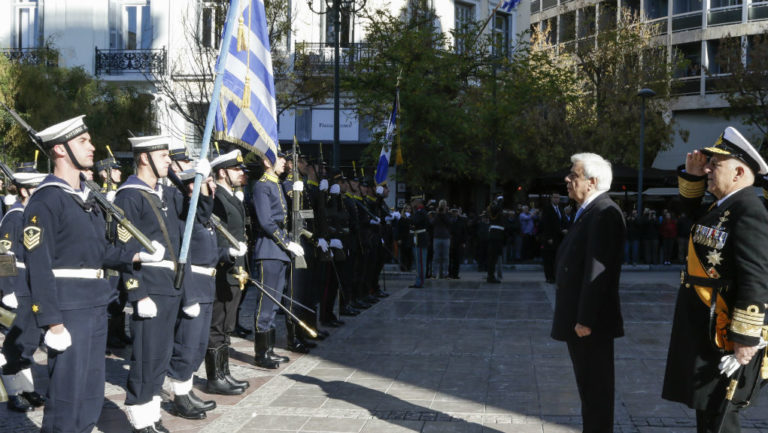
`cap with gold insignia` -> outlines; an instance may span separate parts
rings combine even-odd
[[[768,174],[768,165],[758,152],[755,149],[743,136],[740,132],[733,127],[728,126],[718,139],[713,146],[708,147],[701,149],[702,153],[709,156],[714,155],[721,155],[734,157],[742,161],[750,167],[756,175],[764,175]]]
[[[188,152],[186,146],[182,143],[177,142],[179,141],[172,141],[169,146],[169,155],[172,161],[190,161],[191,159]]]
[[[129,138],[132,147],[132,151],[136,154],[137,153],[151,152],[159,150],[168,150],[171,139],[169,136],[159,135],[154,136],[134,137]]]
[[[98,173],[103,170],[107,170],[108,168],[115,169],[120,169],[121,167],[120,165],[114,157],[110,156],[110,157],[104,159],[97,162],[96,161],[95,168]]]
[[[21,172],[17,172],[13,174],[13,183],[19,187],[24,188],[33,188],[40,184],[44,180],[47,175],[46,173],[37,173]]]
[[[19,173],[23,172],[24,173],[37,173],[36,162],[20,162],[16,168],[16,172]]]
[[[83,121],[85,115],[81,115],[74,118],[56,124],[38,132],[35,136],[41,141],[43,146],[50,148],[57,144],[61,144],[66,143],[76,137],[87,132],[88,128]]]
[[[216,170],[230,168],[244,168],[243,162],[243,158],[239,149],[234,150],[220,155],[211,161],[211,166],[212,170]]]

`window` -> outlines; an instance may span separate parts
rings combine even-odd
[[[14,42],[17,48],[21,49],[28,48],[34,48],[38,46],[39,36],[40,36],[38,22],[38,4],[37,0],[16,0],[16,35]]]
[[[127,50],[148,49],[152,48],[153,36],[153,30],[152,21],[150,13],[150,0],[110,0],[110,47],[114,49],[123,49]]]
[[[645,13],[648,19],[654,19],[668,16],[668,0],[645,0]]]
[[[694,42],[692,43],[688,43],[676,45],[673,47],[684,61],[683,65],[675,71],[676,78],[701,76],[701,42]]]
[[[351,14],[349,11],[342,8],[339,15],[340,33],[340,38],[339,42],[341,47],[348,47],[351,41]],[[335,41],[336,35],[333,11],[328,11],[331,13],[326,13],[326,45],[333,45]]]
[[[474,11],[474,6],[456,2],[455,5],[455,29],[458,35],[466,32],[469,25],[475,20]],[[463,53],[466,48],[464,39],[458,36],[456,43],[456,49],[458,53]]]
[[[673,0],[673,14],[681,14],[690,12],[699,11],[702,9],[702,0]]]
[[[494,56],[508,56],[510,49],[510,22],[511,20],[510,15],[498,12],[496,12],[494,19],[493,33],[494,43],[493,52]]]
[[[215,2],[203,2],[201,11],[199,27],[200,41],[201,46],[208,48],[212,48],[219,49],[222,32],[222,26],[225,16],[226,10],[222,4]]]

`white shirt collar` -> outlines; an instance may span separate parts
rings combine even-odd
[[[599,191],[589,196],[579,208],[580,209],[584,209],[595,199],[600,195],[606,192],[604,191]]]
[[[231,195],[233,195],[233,192],[231,188],[225,183],[217,182],[218,187],[222,188],[226,191]]]

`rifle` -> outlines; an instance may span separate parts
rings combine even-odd
[[[10,329],[16,317],[17,314],[2,307],[0,307],[0,324],[8,329]]]
[[[301,192],[292,196],[292,230],[291,237],[293,242],[300,244],[300,239],[302,235],[308,238],[312,238],[312,233],[306,230],[304,220],[309,218],[313,218],[313,214],[312,210],[301,210]],[[298,141],[294,135],[292,162],[292,174],[294,182],[299,181],[300,177],[298,170]],[[295,269],[307,269],[306,259],[302,256],[295,256]]]
[[[229,242],[232,247],[239,248],[239,242],[232,233],[227,230],[223,225],[219,217],[215,214],[211,214],[210,218],[210,222],[219,233]]]
[[[111,215],[124,228],[135,237],[140,244],[151,254],[155,253],[155,248],[151,245],[151,241],[132,224],[124,215],[123,211],[109,201],[100,191],[100,187],[95,182],[86,180],[86,185],[91,191],[99,206],[107,213]],[[0,103],[26,132],[35,145],[45,154],[48,155],[37,136],[37,132],[27,123],[12,109],[1,102]]]

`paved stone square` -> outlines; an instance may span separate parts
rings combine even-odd
[[[279,350],[292,358],[278,370],[263,370],[250,364],[253,355],[252,342],[237,338],[232,355],[233,375],[250,380],[251,386],[245,396],[215,397],[219,406],[202,421],[186,421],[163,412],[164,424],[173,432],[265,433],[270,432],[422,432],[426,433],[471,432],[559,433],[581,431],[578,396],[565,344],[549,339],[555,287],[543,282],[542,272],[505,272],[503,284],[486,284],[481,273],[465,272],[460,280],[429,280],[425,289],[408,289],[409,278],[388,279],[386,288],[392,295],[356,318],[345,318],[347,326],[329,330],[333,335],[310,354],[302,356]],[[624,272],[621,290],[626,336],[616,341],[616,432],[661,433],[695,433],[694,411],[659,398],[679,272],[672,266],[665,272]],[[104,410],[97,428],[105,433],[130,431],[122,409],[129,351],[125,350],[107,357],[108,380]],[[27,415],[12,413],[0,404],[0,432],[29,432],[38,430],[43,413],[40,409]],[[765,398],[743,413],[744,433],[768,432],[768,404]],[[35,374],[40,390],[45,389],[45,354],[38,351]],[[211,398],[199,390],[204,380],[195,379],[196,393]],[[251,311],[245,310],[241,322],[249,324]],[[284,342],[284,336],[278,335],[278,346]],[[197,377],[205,378],[202,367]]]

